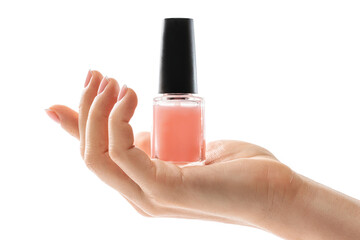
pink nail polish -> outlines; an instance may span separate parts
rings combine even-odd
[[[109,81],[106,75],[102,80],[101,82],[98,90],[98,94],[102,93],[106,87],[109,82]]]
[[[118,101],[120,101],[125,95],[127,91],[127,89],[128,89],[126,84],[125,83],[122,87],[118,96]]]
[[[159,92],[161,95],[153,99],[153,125],[151,143],[151,153],[152,157],[182,165],[187,164],[200,164],[205,158],[204,117],[204,102],[202,98],[195,95],[197,90],[195,52],[193,30],[193,23],[192,19],[173,19],[165,19],[164,25],[161,67]]]
[[[55,122],[60,123],[60,118],[58,116],[53,110],[49,109],[45,109],[46,112],[49,117],[55,121]]]
[[[89,70],[87,75],[85,83],[84,84],[85,89],[88,85],[92,76],[92,72],[93,71]]]

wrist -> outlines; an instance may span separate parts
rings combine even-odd
[[[262,184],[257,186],[256,193],[260,188],[264,194],[261,194],[253,209],[254,217],[251,221],[257,227],[268,231],[280,236],[284,237],[283,230],[285,229],[290,217],[296,214],[295,212],[299,211],[307,205],[306,203],[311,201],[311,190],[309,187],[307,180],[295,172],[285,165],[279,162],[273,162],[268,164],[266,174],[261,178],[265,177],[264,181],[259,182],[265,182],[265,188],[261,189]]]
[[[292,180],[280,201],[275,202],[265,218],[263,222],[262,228],[286,239],[310,239],[314,240],[321,239],[358,239],[360,235],[360,203],[359,201],[331,189],[312,180],[294,172]]]
[[[285,169],[288,169],[286,178],[275,186],[273,180],[270,180],[268,194],[266,202],[260,203],[264,205],[266,210],[259,215],[260,217],[257,226],[260,228],[286,239],[310,239],[309,236],[304,235],[303,221],[307,221],[308,206],[313,200],[316,190],[309,180],[301,175],[291,170],[287,166],[283,165]]]
[[[290,183],[283,189],[285,189],[279,201],[275,202],[269,211],[267,216],[264,217],[263,228],[285,239],[312,239],[304,229],[304,222],[309,221],[308,216],[309,208],[316,194],[317,189],[315,187],[309,180],[296,172],[292,171],[292,177]]]

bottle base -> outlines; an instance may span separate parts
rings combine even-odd
[[[194,166],[201,166],[205,165],[205,160],[198,160],[200,161],[190,162],[180,162],[168,161],[164,161],[166,162],[177,165],[177,166],[181,168],[185,167]],[[161,159],[156,158],[152,158],[155,159],[159,160]]]

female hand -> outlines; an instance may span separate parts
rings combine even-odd
[[[207,148],[205,165],[181,167],[167,162],[155,159],[150,159],[150,136],[147,132],[138,134],[135,139],[129,122],[134,113],[137,103],[137,96],[133,90],[124,86],[120,91],[118,83],[112,78],[104,78],[98,71],[89,71],[83,92],[78,113],[63,105],[54,105],[47,110],[48,115],[58,121],[65,130],[80,140],[80,150],[85,163],[99,178],[122,194],[141,215],[152,217],[169,217],[194,218],[246,225],[270,230],[281,236],[288,236],[292,235],[278,229],[281,224],[277,224],[284,220],[285,213],[293,206],[299,193],[306,195],[305,186],[309,186],[302,177],[280,162],[267,150],[258,146],[240,141],[222,140],[208,143]]]

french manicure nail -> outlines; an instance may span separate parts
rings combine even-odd
[[[45,109],[46,112],[49,117],[55,121],[55,122],[60,123],[60,118],[58,116],[53,110],[49,109]]]
[[[128,89],[126,84],[125,83],[122,87],[118,96],[118,101],[120,101],[125,95],[127,91],[127,89]]]
[[[92,76],[92,72],[91,69],[89,69],[86,79],[84,86],[85,89],[88,85]]]
[[[101,82],[98,90],[98,94],[102,93],[109,82],[108,78],[106,75],[102,80]]]

